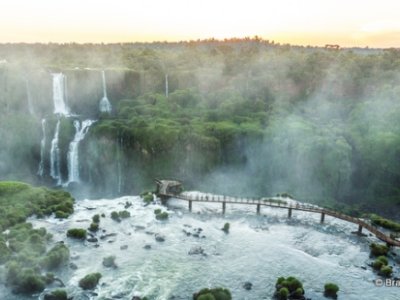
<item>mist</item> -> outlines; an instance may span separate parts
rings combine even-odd
[[[398,50],[358,49],[327,50],[322,48],[298,47],[251,39],[243,40],[140,44],[87,45],[67,44],[33,45],[17,44],[0,45],[0,71],[1,138],[0,153],[0,180],[22,180],[37,184],[57,185],[49,175],[50,143],[54,137],[57,118],[53,113],[52,73],[63,73],[67,79],[65,100],[72,114],[61,118],[60,141],[61,172],[64,183],[68,176],[67,153],[75,132],[73,120],[96,119],[79,145],[79,166],[81,182],[64,187],[81,196],[96,197],[138,193],[153,186],[153,178],[176,178],[183,181],[186,188],[231,195],[261,197],[286,192],[301,200],[322,204],[347,205],[368,210],[378,209],[385,214],[392,214],[391,204],[400,205],[400,159],[400,108],[398,95],[400,90],[400,55]],[[41,121],[47,119],[44,176],[37,175],[40,160],[42,133]],[[102,69],[106,75],[107,96],[112,106],[111,114],[99,113],[99,101],[103,98]],[[165,75],[168,75],[168,98],[166,94]]]

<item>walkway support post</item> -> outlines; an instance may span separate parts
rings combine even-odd
[[[222,213],[225,214],[226,208],[226,202],[222,202]]]
[[[258,216],[260,213],[260,209],[261,205],[259,204],[257,204],[257,212]]]
[[[292,208],[289,208],[288,211],[288,218],[291,218],[292,216]]]
[[[192,212],[192,200],[189,200],[188,202],[189,208],[189,212]]]
[[[357,233],[360,235],[362,234],[362,227],[363,229],[362,225],[359,225]]]
[[[324,223],[325,217],[325,213],[321,213],[321,217],[320,222],[321,224]]]

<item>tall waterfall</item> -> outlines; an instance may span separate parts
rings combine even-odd
[[[100,112],[105,113],[111,113],[112,108],[110,103],[107,97],[106,82],[105,72],[103,69],[102,74],[103,93],[103,97],[100,102],[99,107]]]
[[[169,91],[168,78],[168,74],[165,74],[165,95],[168,99]]]
[[[60,151],[58,143],[59,142],[59,138],[60,120],[58,120],[56,126],[54,136],[51,143],[50,158],[50,175],[53,179],[57,180],[57,184],[60,185],[61,183],[60,161]]]
[[[65,75],[61,73],[55,73],[51,75],[53,76],[53,91],[54,113],[56,114],[65,115],[69,115],[69,110],[66,104],[65,103]]]
[[[76,130],[74,138],[69,146],[69,151],[67,156],[68,164],[68,183],[73,182],[80,182],[79,171],[79,144],[84,138],[90,127],[94,122],[93,120],[85,120],[80,124],[79,120],[75,120],[74,123],[75,130]]]
[[[30,115],[35,115],[34,109],[33,106],[31,91],[30,90],[30,86],[28,81],[27,79],[25,80],[26,90],[28,104],[28,108]]]
[[[40,152],[40,161],[38,170],[37,174],[41,177],[43,177],[44,173],[44,162],[45,156],[46,138],[46,119],[42,119],[41,123],[42,125],[42,137],[40,145],[41,145]]]

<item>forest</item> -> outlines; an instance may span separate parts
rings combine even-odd
[[[345,210],[350,213],[375,212],[397,219],[396,210],[400,203],[400,50],[348,48],[338,50],[282,45],[256,37],[245,39],[191,41],[178,43],[83,44],[0,44],[0,180],[20,180],[36,184],[56,185],[49,175],[37,176],[42,135],[41,120],[47,119],[47,143],[51,141],[57,117],[53,115],[51,73],[62,73],[66,75],[67,102],[75,118],[96,120],[80,145],[80,167],[82,183],[68,187],[93,195],[138,194],[145,189],[152,189],[154,178],[177,178],[184,182],[185,188],[239,196],[262,197],[287,192],[297,199]],[[61,157],[65,157],[74,131],[71,118],[61,117],[60,146]],[[107,94],[113,108],[110,114],[100,113],[97,106],[102,96],[101,71],[105,71]],[[66,157],[61,164],[61,173],[67,178]],[[27,98],[31,99],[34,108],[29,110]]]

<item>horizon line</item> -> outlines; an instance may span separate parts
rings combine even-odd
[[[22,41],[16,42],[0,42],[0,45],[72,45],[124,45],[141,44],[145,45],[156,44],[168,44],[213,43],[256,42],[273,46],[285,46],[307,48],[325,48],[330,45],[337,45],[341,49],[350,49],[354,48],[367,49],[393,49],[400,50],[400,47],[393,46],[383,47],[379,47],[366,45],[354,46],[342,46],[336,43],[322,45],[310,44],[293,44],[289,42],[279,42],[274,40],[266,39],[257,35],[253,35],[255,36],[218,38],[212,37],[201,39],[200,38],[196,39],[166,40],[139,41],[139,40],[134,41],[106,42],[79,42],[75,41],[55,42],[51,41],[45,42],[41,41],[35,42],[26,42]]]

